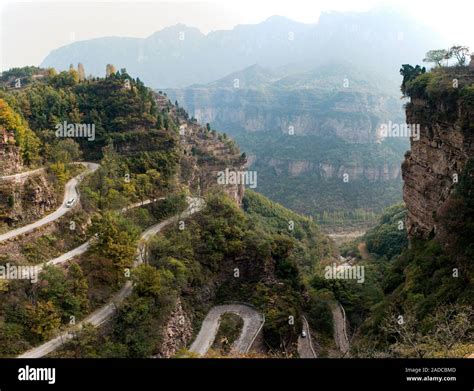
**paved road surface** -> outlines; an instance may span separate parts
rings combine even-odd
[[[85,324],[89,323],[96,327],[101,325],[111,317],[117,308],[132,291],[132,283],[128,280],[120,291],[114,295],[112,299],[105,305],[92,313],[77,325],[80,329]],[[74,333],[70,331],[67,331],[41,345],[26,352],[19,356],[19,358],[41,358],[54,351],[74,337]]]
[[[88,251],[89,248],[93,241],[93,239],[90,239],[90,240],[84,243],[78,247],[56,258],[46,262],[43,264],[38,266],[38,273],[42,270],[44,266],[49,265],[58,265],[66,262],[72,259],[73,258],[83,254]]]
[[[302,338],[301,333],[298,338],[298,345],[297,350],[300,358],[317,358],[316,352],[313,347],[309,325],[306,318],[303,315],[302,321],[303,325],[303,329],[306,333],[306,337]]]
[[[339,304],[335,305],[332,310],[334,325],[334,336],[336,344],[340,351],[345,355],[349,352],[349,341],[347,336],[346,325],[346,318],[345,313],[343,307]]]
[[[38,274],[44,266],[49,265],[57,265],[65,263],[73,258],[83,254],[87,252],[94,240],[93,238],[74,249],[68,252],[63,254],[60,256],[47,262],[42,265],[38,266]],[[152,200],[148,200],[141,202],[132,204],[122,209],[122,212],[125,212],[134,208],[137,208],[165,198],[159,198]]]
[[[25,234],[54,221],[58,219],[70,211],[72,209],[65,206],[66,202],[72,198],[75,198],[77,203],[79,198],[79,194],[77,190],[77,186],[83,178],[84,176],[97,170],[99,166],[98,164],[90,163],[83,163],[87,168],[86,172],[82,173],[66,183],[63,204],[54,212],[31,224],[12,230],[4,234],[0,235],[0,242]]]
[[[19,180],[23,178],[27,177],[36,173],[37,173],[41,172],[45,170],[44,167],[43,168],[39,168],[37,169],[24,172],[16,174],[5,176],[0,176],[0,181],[15,180]]]
[[[190,351],[204,356],[211,346],[214,340],[218,330],[221,316],[226,313],[232,313],[236,314],[242,318],[244,322],[241,334],[232,347],[232,351],[236,353],[243,354],[248,352],[255,338],[264,322],[263,315],[250,306],[238,304],[223,305],[216,306],[211,309],[202,323],[201,328],[196,339],[191,346]]]
[[[92,313],[87,317],[76,325],[78,329],[82,328],[85,324],[89,323],[96,327],[98,327],[111,318],[120,304],[131,294],[133,287],[131,281],[127,281],[118,293],[115,294],[109,302]],[[72,331],[65,331],[56,337],[35,348],[28,351],[17,357],[20,358],[40,358],[54,351],[68,341],[73,338],[74,334]],[[143,246],[145,241],[158,232],[166,226],[177,220],[178,216],[174,216],[164,221],[149,228],[142,233],[139,247]],[[188,198],[189,205],[188,208],[182,215],[188,216],[200,210],[204,207],[204,203],[201,199]],[[143,262],[143,252],[140,247],[137,252],[137,257],[134,263],[134,267]]]
[[[123,213],[131,209],[132,209],[150,204],[165,199],[165,197],[161,197],[161,198],[150,199],[138,202],[130,205],[126,207],[122,208],[121,212]]]

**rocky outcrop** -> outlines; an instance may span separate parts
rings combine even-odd
[[[201,195],[216,190],[221,190],[225,193],[240,206],[244,197],[245,183],[232,181],[219,182],[219,178],[225,171],[237,173],[246,173],[246,160],[241,157],[233,148],[226,145],[229,141],[225,143],[221,141],[216,137],[212,135],[199,132],[193,136],[187,139],[188,147],[188,157],[194,162],[193,167],[194,171],[194,182],[190,185],[195,188]]]
[[[246,182],[227,181],[220,183],[219,178],[226,170],[237,173],[243,173],[247,172],[246,166],[247,162],[246,158],[240,155],[237,148],[232,140],[223,138],[206,131],[205,129],[197,125],[188,127],[186,135],[181,136],[181,143],[183,147],[183,156],[181,162],[181,178],[195,193],[200,195],[217,190],[221,190],[225,193],[240,206],[244,195]]]
[[[180,349],[185,348],[190,341],[193,333],[191,322],[189,318],[183,309],[180,298],[178,299],[175,308],[169,317],[164,327],[162,336],[163,340],[158,352],[157,357],[164,358],[169,358],[174,356]]]
[[[17,146],[9,144],[4,144],[0,142],[0,176],[4,176],[14,174],[21,172],[22,168],[22,163],[19,150]]]
[[[473,131],[474,115],[472,107],[467,105],[461,94],[453,93],[451,88],[442,98],[431,96],[422,90],[411,94],[411,102],[406,105],[407,124],[420,124],[420,139],[411,139],[411,151],[407,152],[402,167],[402,174],[404,182],[404,200],[408,210],[407,227],[410,238],[416,235],[426,237],[437,234],[437,216],[443,205],[448,199],[468,159],[474,156],[474,135]],[[439,76],[446,78],[447,83],[451,84],[453,79],[458,78],[460,89],[464,86],[474,85],[474,70],[466,73],[467,67],[461,74],[451,73],[456,71],[438,71]],[[441,86],[441,82],[436,83]]]
[[[0,224],[2,222],[8,226],[14,226],[31,222],[40,218],[59,204],[53,187],[47,178],[45,172],[41,171],[25,177],[8,179],[0,181]]]
[[[0,126],[0,176],[5,176],[18,173],[22,170],[22,161],[20,153],[20,148],[16,144],[15,137],[13,131],[5,129],[3,126]]]

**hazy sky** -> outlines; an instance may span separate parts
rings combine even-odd
[[[50,51],[73,41],[106,36],[120,36],[145,37],[162,28],[179,23],[197,27],[204,33],[220,29],[229,29],[238,24],[258,23],[273,15],[281,15],[304,23],[316,23],[322,11],[366,11],[377,5],[388,4],[403,10],[413,16],[422,23],[436,29],[442,33],[448,42],[469,45],[474,52],[474,25],[473,20],[474,2],[465,0],[451,0],[442,2],[422,0],[395,0],[388,2],[373,0],[242,0],[235,1],[217,0],[209,2],[172,0],[174,1],[83,1],[79,2],[66,0],[53,2],[36,1],[24,2],[0,0],[1,11],[0,20],[0,71],[14,66],[39,65]]]

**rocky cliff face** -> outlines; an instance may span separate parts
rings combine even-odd
[[[0,143],[0,176],[9,175],[19,173],[22,169],[22,164],[18,146],[5,144]]]
[[[399,165],[394,163],[392,164],[385,163],[380,166],[369,166],[361,165],[356,163],[348,165],[340,164],[323,163],[315,161],[303,160],[292,160],[270,159],[264,164],[273,168],[278,175],[286,174],[291,177],[296,177],[306,175],[316,176],[322,179],[338,178],[342,179],[344,174],[348,174],[351,180],[357,180],[364,179],[372,182],[399,179],[401,174]],[[254,162],[256,158],[252,158],[250,161]]]
[[[406,107],[406,116],[408,124],[419,124],[421,129],[419,141],[411,139],[411,151],[407,152],[402,167],[402,174],[404,182],[404,200],[408,210],[407,227],[410,238],[416,235],[426,237],[437,234],[437,214],[448,199],[468,159],[474,156],[474,134],[473,130],[474,116],[472,103],[465,99],[466,94],[462,92],[463,87],[472,88],[474,80],[474,70],[467,69],[454,71],[455,70],[438,71],[436,75],[448,84],[436,83],[446,89],[444,95],[436,95],[428,89],[424,88],[414,91],[410,94],[411,100]],[[459,83],[459,92],[448,86],[456,79]]]
[[[158,352],[157,357],[164,358],[169,358],[174,356],[180,349],[185,348],[190,341],[193,333],[191,322],[189,318],[184,310],[180,299],[178,299],[173,311],[170,315],[163,329],[162,337],[163,339]]]
[[[408,148],[408,140],[400,138],[380,141],[379,132],[381,126],[389,121],[397,123],[403,122],[403,112],[399,97],[398,87],[392,88],[390,83],[374,83],[374,76],[358,72],[352,67],[342,66],[336,69],[319,68],[306,72],[282,76],[253,67],[206,85],[196,85],[181,89],[166,89],[167,94],[182,105],[199,122],[208,123],[214,128],[227,132],[236,139],[242,150],[248,154],[248,167],[259,174],[258,191],[290,208],[306,214],[321,214],[325,211],[340,210],[349,213],[355,208],[378,212],[392,203],[401,200],[401,177],[400,166],[404,153]],[[346,177],[350,182],[350,186],[343,185]],[[232,86],[237,79],[239,87]],[[384,194],[384,189],[393,194]],[[344,86],[345,77],[349,84]]]
[[[23,178],[19,179],[0,180],[0,224],[3,223],[9,226],[14,226],[28,223],[38,219],[57,206],[59,202],[56,197],[53,187],[48,180],[44,172],[42,171]]]
[[[244,196],[245,184],[241,181],[225,181],[225,183],[220,183],[219,178],[226,171],[237,173],[242,173],[246,172],[246,159],[241,157],[235,144],[229,139],[223,140],[199,127],[194,126],[189,128],[187,134],[181,137],[184,155],[181,161],[183,178],[190,188],[198,194],[204,194],[216,190],[222,190],[240,206]]]
[[[180,173],[180,183],[184,183],[191,189],[194,194],[203,195],[209,192],[220,190],[224,192],[240,206],[244,197],[245,183],[241,181],[226,181],[222,184],[219,180],[220,175],[227,170],[236,173],[242,173],[246,172],[247,159],[241,155],[238,148],[234,141],[223,135],[210,131],[205,127],[185,117],[177,111],[174,105],[170,110],[170,115],[178,126],[179,138],[179,146],[181,150]],[[167,97],[157,93],[156,98],[158,108],[162,110],[170,107]]]
[[[361,143],[375,141],[378,126],[389,118],[394,118],[394,113],[401,118],[402,114],[396,99],[392,96],[353,92],[337,92],[330,95],[307,89],[286,91],[276,90],[253,90],[189,88],[182,90],[167,90],[171,96],[184,104],[185,108],[201,123],[210,123],[218,128],[231,133],[269,131],[288,133],[291,126],[295,135],[312,135],[325,136],[330,135],[351,142]]]

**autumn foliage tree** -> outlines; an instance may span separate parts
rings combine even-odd
[[[61,323],[61,317],[57,309],[54,305],[52,301],[39,301],[34,305],[30,305],[27,307],[27,311],[30,315],[29,327],[33,335],[34,335],[41,341],[45,340],[53,335],[58,329]]]

